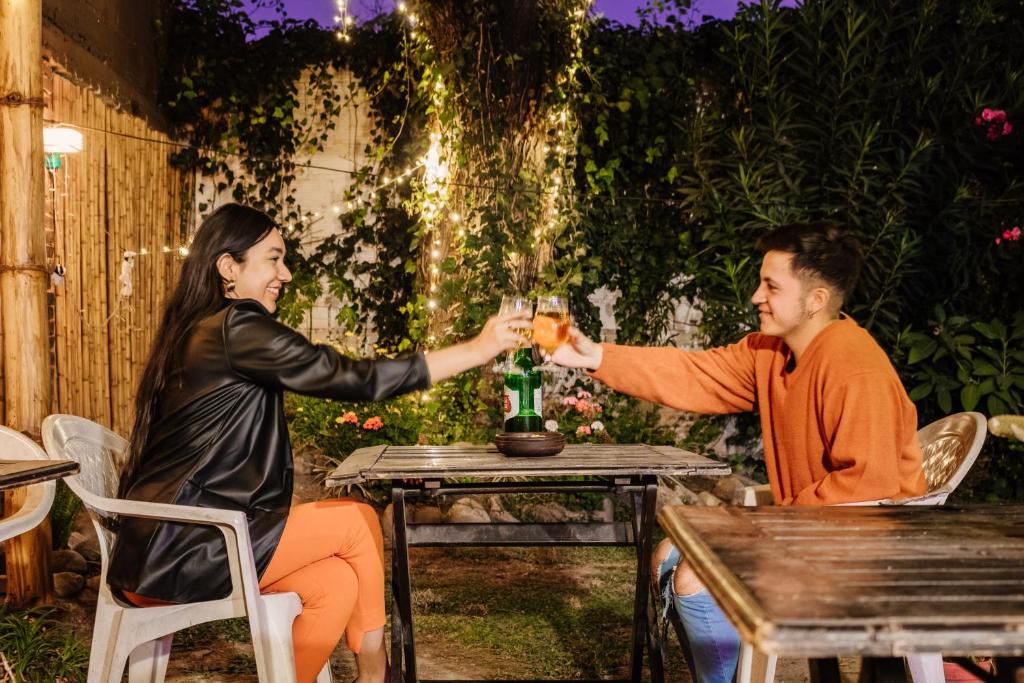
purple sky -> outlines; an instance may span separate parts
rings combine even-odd
[[[332,26],[336,3],[332,0],[284,0],[291,18],[300,19],[313,18],[323,25]],[[613,20],[627,24],[637,24],[636,7],[646,4],[645,0],[595,0],[594,10]],[[730,18],[734,15],[738,0],[694,0],[693,4],[695,16],[709,15],[719,18]],[[382,11],[392,11],[396,0],[349,0],[349,11],[359,20],[369,18]],[[782,4],[791,7],[797,3],[791,0]]]

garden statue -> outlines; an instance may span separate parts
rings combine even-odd
[[[124,251],[121,269],[117,280],[122,284],[119,291],[120,297],[128,298],[132,296],[133,290],[132,274],[135,263],[136,252],[132,251]]]
[[[603,285],[587,297],[588,301],[598,308],[601,325],[601,336],[603,341],[614,341],[616,332],[618,328],[614,313],[614,305],[622,294],[620,289],[610,290]]]
[[[682,296],[670,302],[673,308],[670,328],[674,337],[675,345],[680,348],[691,349],[700,349],[699,327],[702,317],[700,302]],[[677,290],[682,287],[691,276],[680,275],[670,282],[670,286]]]

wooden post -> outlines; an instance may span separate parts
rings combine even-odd
[[[50,380],[46,294],[48,278],[45,256],[44,203],[44,157],[42,145],[42,121],[41,0],[0,0],[0,79],[0,320],[4,368],[5,424],[39,441],[41,423],[50,406]],[[49,528],[45,527],[7,542],[8,600],[18,605],[51,598],[52,582],[49,566]],[[22,488],[5,497],[5,515],[18,508],[26,494]]]

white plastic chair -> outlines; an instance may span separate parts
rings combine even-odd
[[[238,511],[115,499],[119,478],[119,465],[128,443],[118,435],[89,420],[71,415],[51,415],[43,421],[42,435],[50,459],[72,459],[80,464],[80,473],[64,480],[83,501],[96,528],[101,552],[102,566],[87,683],[120,683],[127,659],[129,683],[162,683],[166,673],[173,633],[196,624],[228,618],[248,617],[259,680],[270,683],[294,683],[296,679],[292,641],[292,622],[303,610],[297,593],[260,594],[245,515]],[[119,515],[216,526],[223,533],[227,547],[232,593],[224,599],[151,607],[137,607],[116,597],[107,585],[106,576],[114,535],[103,522]],[[328,663],[317,677],[317,683],[332,682]]]
[[[979,454],[987,434],[987,424],[984,416],[976,412],[963,412],[944,417],[920,429],[916,434],[923,454],[923,468],[928,487],[926,495],[909,499],[864,501],[850,505],[942,505],[967,474]],[[741,648],[737,679],[737,683],[748,683],[752,682],[771,683],[774,679],[777,657],[758,652],[745,642]],[[918,653],[905,656],[914,683],[945,683],[941,653]],[[745,487],[743,494],[743,505],[750,506],[774,504],[769,485]]]
[[[10,516],[0,520],[0,543],[33,529],[46,517],[52,505],[55,496],[56,482],[53,480],[29,485],[26,498],[19,510]],[[7,427],[0,426],[0,459],[11,460],[47,460],[47,454],[33,441],[21,433]]]

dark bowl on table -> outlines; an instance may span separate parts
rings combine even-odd
[[[504,432],[496,435],[495,444],[498,450],[506,456],[519,457],[540,457],[556,455],[564,449],[566,442],[565,435],[557,432]]]

